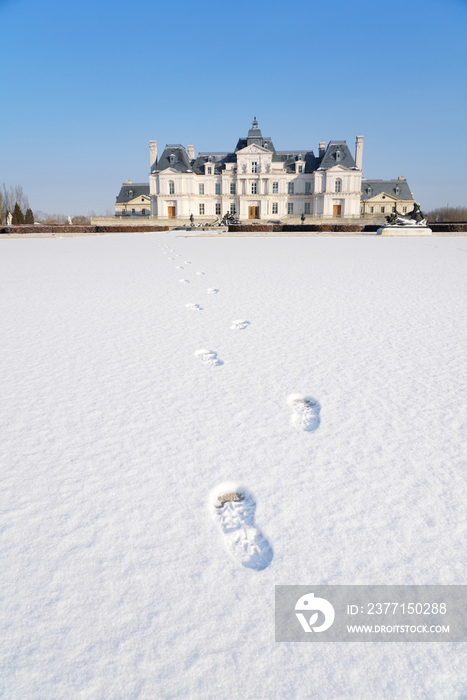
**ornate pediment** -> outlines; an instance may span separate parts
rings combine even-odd
[[[256,144],[252,144],[248,146],[238,151],[237,150],[237,155],[250,155],[267,154],[272,155],[271,151]]]
[[[397,202],[399,198],[398,198],[383,191],[383,192],[374,195],[368,198],[366,201],[370,202],[371,201],[378,201],[378,202],[383,199],[389,200],[393,202]]]

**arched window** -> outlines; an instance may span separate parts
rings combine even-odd
[[[340,193],[342,190],[342,180],[340,179],[336,179],[335,184],[335,193]]]
[[[173,181],[169,181],[168,186],[169,184],[169,194],[174,194],[174,183]]]

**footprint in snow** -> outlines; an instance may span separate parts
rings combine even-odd
[[[179,282],[182,283],[189,283],[189,280],[185,279],[180,279]]]
[[[200,271],[196,272],[196,275],[201,276],[205,274],[203,271]]]
[[[187,303],[186,306],[186,308],[188,308],[192,310],[203,310],[201,306],[197,304],[193,303]]]
[[[233,330],[244,330],[249,324],[250,326],[250,322],[245,320],[235,320],[230,327]]]
[[[207,291],[208,294],[215,294],[219,292],[219,290],[214,288],[209,288]]]
[[[211,497],[211,511],[219,523],[222,532],[229,552],[234,559],[243,566],[258,571],[264,570],[272,562],[273,552],[271,547],[255,523],[255,517],[256,503],[253,496],[244,487],[233,484],[223,484],[213,491]]]
[[[184,269],[183,266],[176,266],[176,269]]]
[[[184,261],[186,265],[187,264],[191,264],[191,262],[189,261]]]
[[[170,257],[166,259],[170,260],[174,260],[174,258]]]
[[[195,352],[195,356],[199,358],[203,364],[215,366],[219,366],[224,363],[217,357],[217,353],[214,351],[206,349],[202,349]]]
[[[318,401],[310,397],[303,397],[298,394],[293,394],[289,396],[287,401],[293,410],[291,421],[300,430],[311,432],[317,429],[320,424],[320,405]]]

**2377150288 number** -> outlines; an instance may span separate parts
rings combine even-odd
[[[396,612],[411,615],[415,614],[420,615],[420,614],[427,615],[446,614],[447,611],[445,603],[432,603],[427,602],[423,603],[368,603],[366,614],[372,615],[391,614],[396,614]]]

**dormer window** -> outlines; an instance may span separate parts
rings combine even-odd
[[[170,156],[169,161],[170,159],[170,165],[173,166],[175,161],[175,155],[172,153]]]
[[[212,168],[213,167],[209,166],[207,168],[207,174],[210,174],[208,175],[212,174]]]
[[[400,189],[397,185],[394,190],[397,197],[400,193]]]
[[[301,173],[303,172],[303,165],[298,165],[298,172]]]
[[[128,190],[126,193],[129,198],[131,198],[133,194],[133,191],[132,190]]]
[[[371,187],[367,187],[366,190],[366,192],[369,196],[371,193]]]
[[[336,151],[336,161],[340,161],[341,159],[341,152],[338,148]]]

